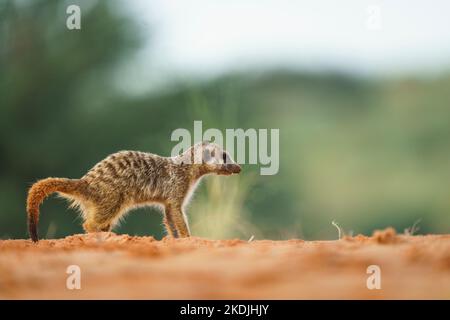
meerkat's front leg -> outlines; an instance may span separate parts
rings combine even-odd
[[[165,226],[167,233],[170,237],[177,238],[178,238],[178,233],[173,220],[172,215],[168,206],[166,206],[164,214],[164,217],[163,222]]]
[[[178,235],[175,237],[182,237],[182,238],[190,236],[190,232],[186,216],[183,212],[181,205],[174,204],[168,204],[170,205],[166,205],[166,218],[168,222],[169,226],[170,229],[171,227],[171,223],[169,222],[173,222],[173,224],[176,230],[175,234]],[[174,233],[173,230],[172,233]]]

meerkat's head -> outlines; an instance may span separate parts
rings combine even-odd
[[[228,175],[237,174],[241,172],[241,167],[236,163],[233,160],[227,152],[223,148],[216,144],[205,141],[196,144],[192,147],[191,154],[194,159],[194,163],[201,167],[203,172],[208,173],[214,173],[220,175]]]

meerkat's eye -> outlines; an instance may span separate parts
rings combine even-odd
[[[222,156],[224,164],[225,163],[227,162],[227,158],[226,153],[223,153]]]

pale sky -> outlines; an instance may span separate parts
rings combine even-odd
[[[145,61],[151,61],[151,66],[163,72],[193,76],[214,75],[229,71],[243,69],[262,69],[280,67],[313,70],[333,70],[366,75],[383,75],[407,73],[435,73],[450,69],[450,0],[421,1],[405,0],[349,0],[333,1],[319,0],[309,1],[279,0],[275,1],[257,0],[225,0],[221,1],[205,0],[128,0],[127,3],[144,31],[146,27],[153,32],[151,46],[144,48],[135,63],[135,68],[143,72],[141,65]]]

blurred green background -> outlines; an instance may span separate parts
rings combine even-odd
[[[336,239],[337,232],[330,222],[335,221],[348,232],[370,234],[376,229],[392,226],[401,232],[420,218],[420,233],[450,233],[450,199],[448,187],[450,176],[450,72],[434,77],[409,76],[365,77],[335,72],[294,71],[290,67],[258,71],[234,70],[201,81],[185,76],[162,88],[139,94],[130,93],[119,84],[125,66],[143,44],[143,34],[151,33],[151,27],[136,23],[124,6],[127,1],[22,1],[0,0],[0,238],[27,238],[25,203],[28,188],[36,180],[50,176],[78,178],[97,162],[117,150],[130,149],[169,155],[175,143],[170,141],[171,132],[177,128],[193,129],[193,120],[203,120],[203,128],[280,128],[280,171],[274,176],[259,176],[259,166],[245,165],[242,175],[230,177],[208,177],[201,185],[188,209],[193,235],[213,238],[254,238],[286,239],[296,237],[307,239]],[[52,195],[41,207],[40,236],[54,238],[82,232],[81,219],[64,201]],[[140,209],[131,213],[114,232],[163,237],[161,215],[152,209]],[[68,31],[65,22],[67,4],[79,4],[82,9],[82,31]]]

